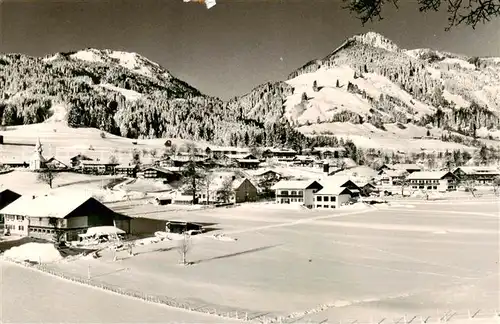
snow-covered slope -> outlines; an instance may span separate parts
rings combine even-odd
[[[425,136],[427,128],[436,128],[435,134],[448,134],[458,133],[471,137],[475,129],[482,129],[487,138],[498,130],[500,126],[500,58],[471,58],[461,55],[425,49],[405,50],[383,36],[373,32],[368,33],[351,37],[324,59],[313,60],[292,73],[285,83],[293,89],[284,98],[284,117],[306,134],[313,135],[345,135],[345,132],[339,132],[343,123],[351,123],[349,135],[365,136],[367,127],[372,128],[371,132],[380,133],[381,137],[406,140],[414,137],[409,126],[414,125],[422,129],[420,136]],[[395,134],[387,131],[387,125],[401,124],[399,133]],[[372,142],[373,141],[360,141],[366,144]],[[450,133],[442,132],[446,128]],[[381,144],[371,143],[376,146]]]

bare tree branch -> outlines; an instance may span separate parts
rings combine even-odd
[[[465,24],[475,29],[479,23],[487,23],[492,19],[500,16],[500,0],[418,0],[419,8],[419,12],[438,11],[445,5],[448,15],[448,26],[444,29],[447,31],[454,27]],[[361,22],[363,26],[369,21],[371,22],[375,19],[382,20],[382,9],[386,4],[391,3],[397,8],[398,0],[342,0],[347,4],[343,9],[348,9],[351,13],[355,14]]]

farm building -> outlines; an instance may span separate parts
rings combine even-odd
[[[492,167],[463,166],[455,169],[452,173],[461,181],[472,181],[478,184],[492,184],[494,179],[500,175],[500,170]]]
[[[120,165],[118,165],[114,167],[115,174],[124,176],[131,177],[135,178],[139,169],[138,165],[136,164],[128,164],[126,165],[124,164]]]
[[[234,180],[232,184],[232,188],[234,193],[234,199],[235,203],[238,203],[254,201],[257,199],[257,189],[255,185],[250,181],[245,178],[243,179],[238,179]]]
[[[282,180],[274,185],[271,189],[275,190],[276,203],[281,204],[297,204],[304,205],[309,208],[314,208],[314,193],[323,188],[321,184],[316,181],[310,180],[302,180],[288,181]]]
[[[45,239],[52,239],[57,232],[65,240],[76,240],[79,234],[83,234],[89,227],[102,226],[112,226],[116,223],[114,222],[129,218],[116,213],[89,195],[73,195],[22,196],[7,206],[0,210],[0,212],[5,218],[5,227],[14,235],[35,237]]]
[[[408,179],[410,188],[414,190],[418,190],[437,191],[442,192],[456,190],[457,182],[458,178],[452,173],[447,171],[422,171],[420,172],[415,172],[409,175],[407,179]]]

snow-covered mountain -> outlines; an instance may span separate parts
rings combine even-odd
[[[470,57],[427,49],[403,49],[380,34],[369,32],[347,39],[324,58],[312,60],[291,73],[285,81],[271,82],[258,86],[246,94],[225,102],[206,95],[175,77],[167,70],[139,54],[110,50],[88,49],[38,58],[17,54],[0,55],[0,119],[4,125],[37,123],[48,119],[55,110],[60,117],[65,106],[69,125],[94,127],[129,137],[161,137],[165,136],[207,140],[226,145],[243,144],[268,145],[275,144],[284,138],[289,142],[290,132],[283,130],[290,125],[308,137],[336,137],[351,138],[358,146],[399,150],[462,148],[466,146],[497,145],[500,138],[500,58],[486,58]]]
[[[478,136],[490,139],[499,138],[500,116],[500,58],[470,58],[465,56],[425,49],[405,50],[380,34],[369,32],[348,39],[339,47],[323,59],[312,60],[292,73],[280,88],[289,87],[289,93],[284,95],[283,116],[305,134],[342,135],[365,138],[359,144],[373,146],[382,145],[366,141],[367,137],[385,139],[390,138],[407,140],[428,136],[428,128],[431,138],[470,142],[467,136]],[[266,96],[262,100],[257,99],[249,110],[255,115],[266,115],[266,111],[260,114],[258,107],[265,107]],[[485,141],[491,145],[496,143]],[[274,88],[268,91],[274,93]]]

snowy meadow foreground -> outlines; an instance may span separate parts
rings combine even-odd
[[[285,208],[270,204],[250,204],[239,207],[185,212],[160,213],[158,217],[213,223],[216,231],[192,237],[191,248],[187,256],[190,266],[179,265],[178,243],[174,240],[135,246],[134,257],[119,251],[117,261],[113,261],[113,253],[108,251],[100,259],[82,258],[45,265],[49,268],[85,278],[90,265],[92,280],[157,296],[168,296],[201,308],[211,308],[228,312],[247,313],[249,319],[264,316],[283,316],[291,320],[336,323],[349,320],[369,323],[371,319],[395,319],[405,315],[439,317],[451,310],[458,312],[457,318],[477,309],[492,319],[495,309],[500,305],[498,261],[499,255],[499,205],[494,199],[472,199],[461,201],[409,201],[370,206],[352,206],[342,210],[326,211]],[[15,279],[19,272],[7,267],[3,272],[2,290],[31,297],[33,290],[27,279]],[[70,283],[59,283],[69,288],[55,289],[47,282],[57,279],[41,277],[36,280],[44,285],[36,290],[43,295],[88,288],[74,288]],[[15,311],[17,305],[4,301],[3,313],[7,320],[32,321],[31,313],[22,314]],[[207,322],[187,313],[172,315],[185,322]],[[61,302],[71,308],[81,305],[78,298],[62,298]],[[41,311],[48,321],[61,321],[58,313]],[[227,240],[217,240],[211,235],[218,232],[226,233]],[[129,303],[109,297],[105,300],[115,304]],[[103,317],[99,322],[114,322],[122,320]],[[134,206],[122,207],[132,214]],[[34,298],[29,304],[37,304],[39,299]]]

